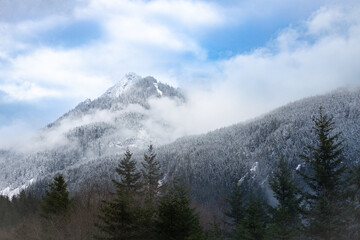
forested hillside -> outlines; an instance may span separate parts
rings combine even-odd
[[[206,134],[181,138],[170,144],[156,147],[157,155],[165,175],[164,179],[172,179],[175,175],[191,187],[191,193],[198,201],[211,203],[222,202],[234,183],[244,177],[251,178],[254,184],[267,188],[267,179],[275,163],[283,155],[293,170],[298,169],[306,169],[306,165],[299,155],[305,150],[305,146],[315,141],[312,119],[322,106],[326,114],[334,117],[336,131],[340,132],[344,140],[344,157],[347,161],[356,162],[360,145],[360,90],[339,90],[328,94],[309,98],[289,104],[251,121],[216,130]],[[70,189],[75,189],[82,183],[90,180],[103,181],[108,181],[111,177],[110,171],[116,164],[121,155],[111,157],[99,158],[85,164],[64,171],[69,177]],[[142,152],[134,152],[134,159],[142,160]]]

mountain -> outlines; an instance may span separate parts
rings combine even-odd
[[[66,169],[80,165],[92,160],[116,154],[130,148],[134,150],[146,148],[150,143],[158,145],[171,142],[174,137],[171,133],[174,127],[168,124],[165,120],[158,117],[152,112],[151,103],[165,99],[173,101],[179,105],[185,103],[185,98],[179,90],[157,81],[153,76],[143,78],[133,73],[128,73],[118,83],[109,89],[100,97],[92,101],[88,99],[81,103],[54,122],[39,131],[36,135],[13,148],[0,150],[0,194],[12,195],[45,177]]]
[[[157,147],[157,158],[161,163],[166,179],[170,179],[175,176],[189,185],[194,198],[203,203],[215,204],[224,201],[225,196],[228,195],[234,181],[242,181],[246,179],[251,182],[253,187],[260,187],[267,192],[267,179],[276,161],[282,156],[289,162],[293,169],[306,170],[306,165],[298,155],[305,152],[305,146],[315,142],[312,118],[317,115],[321,105],[324,109],[324,113],[334,117],[335,125],[335,132],[342,132],[341,136],[344,140],[344,157],[349,161],[353,162],[358,161],[358,155],[360,148],[360,89],[355,90],[338,90],[328,94],[308,98],[286,105],[256,119],[246,122],[223,128],[201,135],[183,137],[169,144]],[[75,186],[88,180],[87,176],[91,176],[94,181],[105,181],[115,177],[114,169],[122,155],[103,158],[98,161],[89,162],[76,168],[68,169],[66,173],[71,184]],[[141,162],[143,151],[134,153],[134,158]]]
[[[31,148],[23,150],[4,149],[0,151],[0,188],[3,194],[11,195],[28,186],[35,191],[41,191],[56,172],[64,173],[72,191],[95,184],[105,187],[116,175],[114,170],[127,147],[134,152],[133,158],[140,162],[148,144],[153,143],[164,174],[164,180],[176,177],[190,186],[193,197],[203,203],[214,204],[224,201],[225,196],[229,193],[234,181],[250,181],[253,187],[260,187],[267,191],[267,179],[276,161],[283,155],[294,169],[306,170],[306,165],[299,156],[305,149],[305,145],[314,143],[315,138],[312,119],[318,112],[321,105],[325,113],[334,117],[336,132],[341,132],[344,140],[344,156],[349,161],[357,161],[360,147],[360,89],[348,90],[342,89],[320,96],[316,96],[291,103],[250,121],[218,129],[208,133],[194,136],[188,136],[175,139],[173,132],[178,128],[157,116],[152,107],[154,102],[166,100],[174,101],[176,106],[183,106],[186,100],[179,90],[159,82],[151,77],[142,78],[134,74],[129,74],[98,98],[92,101],[86,100],[51,124],[44,128],[31,143]]]

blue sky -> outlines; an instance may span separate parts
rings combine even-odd
[[[211,1],[177,0],[132,1],[128,0],[42,0],[12,1],[0,0],[0,135],[5,136],[24,129],[34,130],[46,125],[85,99],[98,97],[129,71],[144,76],[151,75],[163,82],[185,89],[198,109],[210,109],[207,104],[220,116],[210,127],[215,128],[246,120],[294,100],[313,95],[327,92],[340,87],[352,87],[360,85],[360,5],[358,1],[266,0]],[[208,112],[201,112],[205,117]]]

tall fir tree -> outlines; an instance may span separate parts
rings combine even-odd
[[[288,163],[287,163],[282,156],[277,164],[275,170],[270,177],[269,184],[273,192],[274,198],[278,201],[277,206],[272,209],[272,221],[268,228],[267,235],[268,239],[286,240],[301,239],[301,211],[302,213],[301,205],[303,200],[299,184],[294,177]]]
[[[350,187],[348,192],[348,196],[351,201],[351,203],[349,207],[348,208],[347,214],[347,218],[349,218],[349,229],[348,233],[349,235],[348,239],[360,239],[360,165],[358,162],[357,164],[353,164],[351,167],[349,180],[351,187]]]
[[[144,238],[149,239],[156,239],[156,233],[154,227],[154,223],[156,216],[156,206],[160,197],[160,191],[164,187],[160,185],[160,181],[162,177],[160,170],[160,164],[156,160],[156,155],[151,144],[148,149],[147,153],[144,154],[144,160],[142,164],[143,169],[141,170],[142,174],[142,195],[144,202],[142,209],[141,228],[139,232]]]
[[[146,200],[150,202],[154,201],[157,196],[159,195],[160,189],[160,181],[162,177],[162,173],[160,171],[160,166],[159,162],[155,160],[156,156],[154,152],[153,147],[151,144],[148,149],[148,152],[144,154],[144,160],[142,164],[143,169],[141,170],[143,178],[143,182],[142,186],[144,189],[145,196]]]
[[[300,173],[310,189],[304,196],[307,204],[306,219],[307,232],[309,235],[310,239],[329,240],[340,240],[344,233],[344,219],[342,214],[345,210],[345,204],[344,197],[346,196],[345,192],[348,186],[344,174],[347,168],[342,157],[343,147],[342,148],[343,141],[340,140],[340,133],[333,133],[334,129],[334,123],[333,118],[323,114],[322,108],[320,108],[318,117],[313,120],[315,125],[313,128],[315,132],[317,141],[315,146],[307,146],[308,153],[301,156],[306,162],[310,169],[310,173]]]
[[[135,161],[131,159],[132,153],[127,150],[124,157],[120,162],[118,167],[116,168],[116,172],[120,177],[120,181],[114,180],[113,181],[116,187],[116,190],[114,199],[107,201],[103,201],[103,205],[100,209],[101,213],[98,217],[99,221],[95,224],[102,234],[94,237],[97,239],[110,240],[129,240],[140,239],[138,235],[139,229],[139,219],[141,219],[141,212],[140,208],[137,204],[135,197],[140,186],[139,183],[140,174],[137,170]]]
[[[155,225],[158,235],[157,240],[199,240],[203,239],[203,233],[198,214],[196,214],[194,209],[190,205],[190,200],[188,196],[188,191],[186,191],[184,187],[181,186],[175,181],[174,186],[170,187],[168,193],[163,196],[160,200],[158,207],[158,216]]]
[[[44,218],[48,218],[54,216],[58,216],[64,214],[66,214],[69,209],[72,202],[72,199],[69,198],[69,193],[67,189],[67,185],[64,179],[63,175],[59,175],[55,177],[53,182],[49,184],[49,189],[47,190],[46,191],[45,195],[42,200],[41,207],[41,214]]]
[[[103,201],[103,205],[100,209],[101,213],[98,217],[101,222],[95,223],[96,227],[100,230],[102,234],[94,237],[97,239],[108,240],[128,240],[137,239],[137,233],[138,229],[137,220],[137,212],[133,205],[133,199],[129,193],[125,191],[122,187],[118,187],[116,191],[116,197],[111,201]]]
[[[138,191],[140,189],[140,185],[139,180],[141,176],[140,172],[137,171],[136,163],[132,158],[132,153],[128,150],[127,150],[124,155],[125,155],[123,159],[120,162],[117,168],[116,167],[116,172],[120,177],[120,181],[114,180],[113,181],[115,185],[125,191],[134,192]]]
[[[246,201],[245,197],[246,193],[246,190],[244,186],[244,183],[240,184],[239,183],[238,181],[234,181],[233,187],[231,195],[226,199],[229,206],[229,210],[224,214],[231,219],[230,225],[235,226],[235,227],[241,223],[244,218],[244,212]]]
[[[232,239],[235,240],[262,240],[265,238],[266,230],[267,225],[269,220],[267,210],[268,206],[261,196],[252,193],[249,198],[249,199],[244,208],[244,217],[241,221],[236,227],[236,231]]]

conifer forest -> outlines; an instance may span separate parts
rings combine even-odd
[[[140,162],[135,161],[133,153],[128,150],[118,159],[117,166],[109,171],[113,171],[115,177],[108,182],[98,186],[95,182],[83,185],[75,192],[69,193],[66,176],[58,174],[49,183],[41,196],[30,188],[11,198],[4,196],[0,196],[0,239],[106,239],[120,240],[124,239],[135,240],[221,240],[306,239],[327,240],[360,239],[360,166],[355,162],[347,161],[344,151],[345,141],[341,132],[336,128],[333,118],[325,113],[321,106],[312,121],[312,130],[307,134],[313,134],[315,141],[311,144],[304,146],[304,150],[299,156],[307,167],[293,169],[284,155],[274,160],[275,164],[267,180],[268,189],[254,184],[251,177],[234,179],[231,188],[222,201],[208,207],[190,194],[190,185],[180,176],[175,176],[171,179],[166,179],[153,146],[149,145]]]

